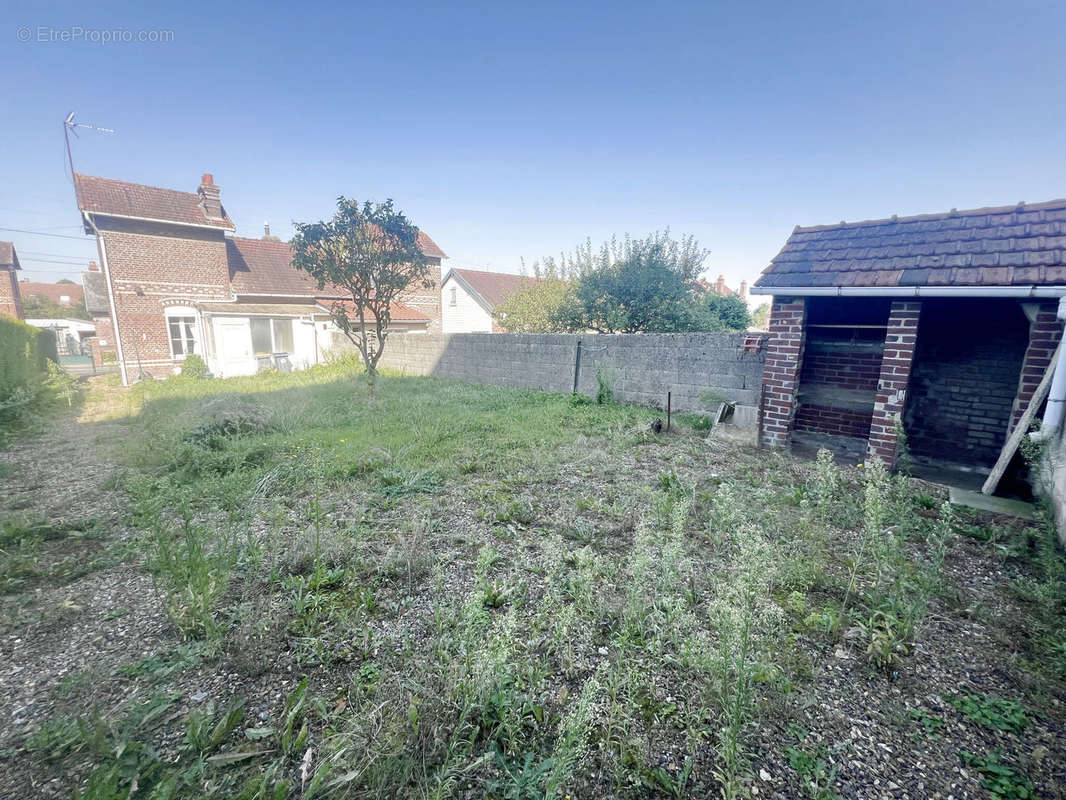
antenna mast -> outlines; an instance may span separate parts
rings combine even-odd
[[[75,121],[75,112],[71,111],[63,121],[63,126],[67,156],[72,180],[74,173],[70,135],[72,132],[78,139],[77,128],[84,128],[107,134],[114,134],[115,130],[100,127],[90,124]]]

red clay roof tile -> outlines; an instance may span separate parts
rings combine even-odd
[[[179,191],[74,173],[77,200],[79,209],[86,212],[137,218],[159,220],[181,224],[215,227],[235,231],[235,226],[223,207],[221,219],[212,219],[205,214],[198,193]]]

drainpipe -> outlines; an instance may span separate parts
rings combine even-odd
[[[1066,399],[1066,345],[1060,346],[1042,423],[1040,429],[1029,434],[1030,439],[1035,442],[1042,442],[1050,438],[1060,430],[1062,424]],[[1066,297],[1062,297],[1059,301],[1057,312],[1057,319],[1066,325]]]
[[[124,387],[129,385],[126,373],[126,368],[113,287],[110,276],[105,243],[99,230],[89,213],[83,211],[83,218],[92,229],[96,237],[101,258],[102,268],[108,291],[109,304],[115,339],[121,380]]]

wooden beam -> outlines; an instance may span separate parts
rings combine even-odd
[[[1062,344],[1060,340],[1040,382],[1021,417],[1005,443],[996,463],[982,488],[982,493],[988,495],[993,494],[1014,455],[1041,405],[1048,393]]]

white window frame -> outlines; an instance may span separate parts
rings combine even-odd
[[[296,335],[294,323],[296,318],[285,316],[263,316],[258,315],[249,317],[249,331],[251,332],[252,319],[264,319],[268,321],[271,340],[271,351],[268,353],[256,353],[254,347],[254,339],[252,349],[254,357],[263,357],[280,353],[285,353],[291,357],[294,357],[294,351],[296,347],[295,341]],[[289,324],[290,336],[291,342],[293,346],[290,350],[279,350],[275,326],[275,322],[285,322]]]
[[[166,332],[171,358],[175,360],[184,360],[191,352],[187,348],[188,338],[182,337],[184,353],[175,353],[175,341],[171,333],[171,321],[177,319],[191,319],[192,348],[191,353],[198,354],[204,357],[200,333],[200,322],[199,315],[194,306],[169,306],[165,308],[165,322]]]

